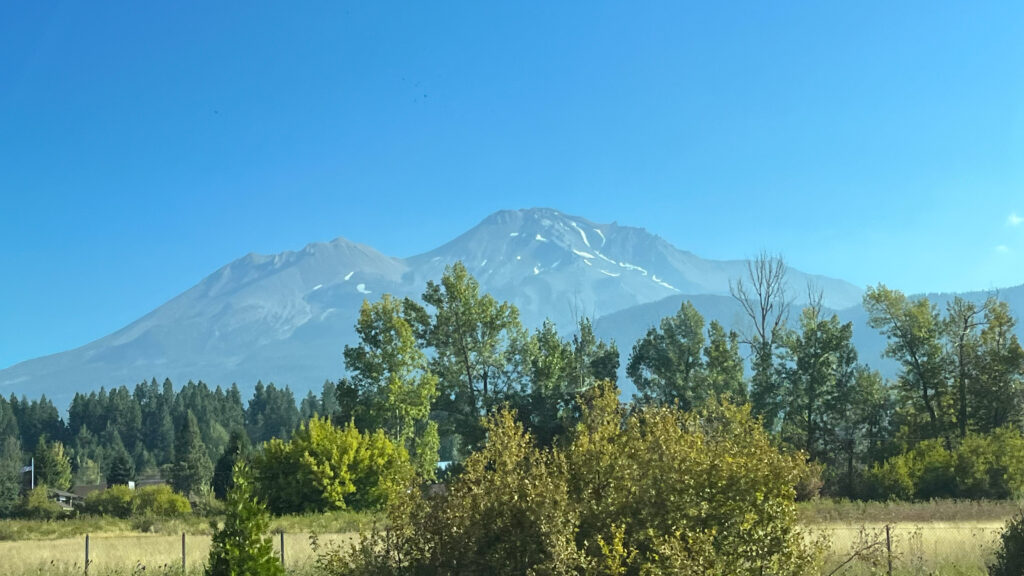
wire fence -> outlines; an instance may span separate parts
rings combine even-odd
[[[915,523],[817,524],[806,528],[808,537],[826,548],[822,576],[865,576],[869,575],[916,576],[934,575],[987,576],[987,567],[993,561],[1005,524],[1001,522],[933,522]],[[0,542],[0,574],[90,574],[97,576],[112,574],[200,574],[209,554],[210,537],[201,535],[151,535],[134,534],[85,536],[53,541]],[[273,533],[274,556],[282,557],[288,574],[310,574],[314,557],[308,533]],[[345,545],[354,541],[354,534],[328,534],[320,537],[324,545]]]
[[[917,524],[909,523],[817,526],[810,530],[811,537],[821,540],[827,550],[823,572],[824,576],[839,575],[857,576],[874,575],[922,576],[935,574],[965,576],[986,576],[988,565],[993,561],[1005,524],[992,522],[954,523],[929,522]]]
[[[209,556],[211,540],[209,535],[177,534],[99,534],[44,541],[18,541],[0,542],[0,575],[6,576],[41,575],[89,575],[96,576],[157,574],[192,575],[201,574]],[[315,553],[308,533],[291,533],[275,532],[270,535],[274,556],[283,562],[288,574],[310,574],[315,560]],[[352,534],[323,534],[318,537],[323,546],[345,546],[356,537]]]

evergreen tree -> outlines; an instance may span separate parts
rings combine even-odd
[[[339,411],[339,404],[335,386],[330,380],[324,382],[320,398],[320,407],[319,414],[332,420]]]
[[[126,485],[135,479],[135,464],[133,459],[121,441],[118,432],[114,430],[113,435],[115,441],[107,448],[105,460],[106,468],[105,472],[106,480],[108,485]]]
[[[146,451],[150,453],[155,461],[161,463],[170,462],[173,451],[174,427],[172,421],[172,411],[174,403],[173,388],[169,380],[165,380],[165,386],[161,387],[154,378],[149,383],[143,382],[136,387],[134,397],[139,406],[142,421],[146,423],[142,430],[141,439]]]
[[[218,499],[224,499],[233,485],[233,471],[237,462],[246,460],[250,447],[247,435],[240,428],[232,431],[226,448],[218,460],[215,467],[212,482],[213,492]]]
[[[20,438],[20,433],[16,417],[13,410],[10,405],[4,397],[0,396],[0,442],[7,438]]]
[[[253,396],[245,413],[245,427],[253,444],[260,444],[272,438],[287,439],[298,426],[300,417],[292,391],[287,386],[282,389],[278,388],[272,383],[265,386],[262,382],[258,382]]]
[[[170,472],[170,485],[177,491],[187,496],[197,495],[203,492],[210,484],[213,472],[213,467],[201,438],[198,424],[192,412],[188,411],[183,425],[179,430],[175,440],[174,460]]]
[[[238,461],[232,470],[233,486],[227,493],[226,514],[223,526],[216,531],[212,538],[209,560],[205,572],[206,576],[282,576],[286,573],[275,556],[269,530],[269,517],[265,504],[254,496],[250,472],[243,461]]]
[[[22,476],[23,458],[19,441],[12,437],[0,438],[0,517],[6,517],[12,514],[18,504],[22,485]]]
[[[39,438],[44,437],[53,440],[64,440],[66,433],[66,427],[57,409],[49,399],[44,395],[37,400],[29,401],[26,397],[19,400],[12,395],[9,404],[21,432],[21,441],[23,446],[32,446],[38,443]]]
[[[133,460],[126,450],[122,450],[111,455],[108,465],[106,476],[108,485],[125,485],[135,479],[135,466]]]
[[[302,401],[300,407],[300,419],[303,421],[307,421],[317,415],[320,415],[320,399],[311,391],[309,391]]]
[[[744,365],[739,349],[739,335],[734,331],[726,332],[722,325],[717,321],[712,321],[709,326],[707,334],[707,344],[704,351],[705,372],[704,376],[706,393],[716,399],[727,397],[734,403],[743,403],[746,399],[746,384],[744,380]]]

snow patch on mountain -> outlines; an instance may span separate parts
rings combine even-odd
[[[654,282],[666,288],[679,292],[679,290],[673,286],[662,280],[657,277],[657,275],[652,275],[651,277]]]
[[[586,234],[578,225],[575,221],[570,221],[571,226],[577,230],[581,236],[584,243],[588,248],[591,247]]]
[[[618,265],[628,270],[641,272],[643,276],[647,276],[648,274],[647,270],[641,267],[630,264],[621,261]]]

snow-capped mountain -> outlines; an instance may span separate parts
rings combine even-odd
[[[217,270],[190,289],[121,330],[76,349],[28,361],[0,371],[0,394],[23,393],[61,398],[80,390],[133,384],[143,379],[169,377],[177,383],[201,379],[212,384],[252,387],[258,379],[291,385],[296,390],[312,388],[343,374],[341,349],[354,341],[353,325],[361,302],[388,293],[409,297],[421,294],[428,279],[438,279],[448,265],[461,260],[489,293],[518,305],[525,324],[535,326],[548,317],[568,331],[577,316],[597,318],[678,295],[728,295],[729,282],[746,274],[746,261],[706,261],[640,228],[598,223],[545,208],[496,212],[467,232],[435,250],[406,259],[388,257],[367,246],[340,239],[274,255],[247,255]],[[792,294],[802,294],[809,280],[824,292],[826,305],[839,309],[859,304],[862,290],[844,281],[791,271]],[[620,349],[627,353],[632,341],[620,341]]]

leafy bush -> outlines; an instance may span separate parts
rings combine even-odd
[[[134,491],[123,485],[114,485],[105,490],[91,493],[86,497],[83,508],[84,513],[121,518],[128,518],[132,516],[135,510]]]
[[[780,453],[746,408],[712,406],[699,414],[685,414],[673,408],[645,408],[627,417],[618,403],[618,390],[610,385],[597,387],[581,398],[582,418],[563,448],[541,449],[509,412],[499,412],[486,419],[486,444],[465,461],[465,470],[451,484],[446,495],[423,495],[415,490],[399,492],[390,500],[388,530],[371,532],[350,550],[319,550],[319,565],[324,574],[339,576],[439,574],[621,575],[706,573],[751,576],[763,574],[796,575],[816,573],[816,553],[797,528],[794,485],[804,471],[802,459]]]
[[[915,487],[914,496],[920,500],[927,500],[943,498],[951,498],[956,496],[956,489],[957,481],[954,469],[955,458],[953,454],[945,448],[942,440],[935,439],[922,442],[911,452],[907,455],[910,459],[910,468],[915,477]]]
[[[881,465],[876,465],[867,475],[869,494],[876,499],[910,499],[927,500],[940,498],[989,499],[1003,499],[1019,497],[1024,493],[1024,437],[1018,429],[1002,428],[990,434],[969,434],[950,451],[941,439],[923,441],[907,452],[891,458]]]
[[[148,486],[134,490],[122,485],[116,485],[102,491],[92,493],[85,499],[83,511],[89,514],[124,518],[139,517],[166,518],[181,517],[192,511],[187,499],[176,493],[167,485]]]
[[[403,485],[412,472],[405,449],[392,443],[382,432],[360,433],[351,422],[344,427],[334,426],[327,418],[314,418],[299,429],[288,442],[273,438],[254,459],[255,490],[268,504],[270,511],[276,514],[374,508],[384,504],[395,487]]]
[[[872,498],[879,500],[912,500],[915,490],[915,483],[908,466],[907,459],[903,457],[895,457],[882,464],[876,464],[867,475],[868,492]]]
[[[49,498],[48,489],[45,485],[40,485],[35,488],[26,492],[18,506],[17,511],[18,516],[28,519],[45,520],[53,520],[64,514],[62,507],[54,501]]]
[[[1001,546],[997,551],[995,560],[988,570],[990,576],[1024,576],[1024,511],[1017,514],[1010,522],[1001,537]]]
[[[815,462],[807,462],[795,485],[796,499],[799,502],[804,502],[816,499],[820,496],[824,484],[823,475],[825,468],[822,464]]]
[[[136,490],[133,498],[135,513],[139,515],[166,518],[180,517],[189,514],[192,509],[187,499],[183,496],[174,492],[168,485],[159,484],[140,488]]]

